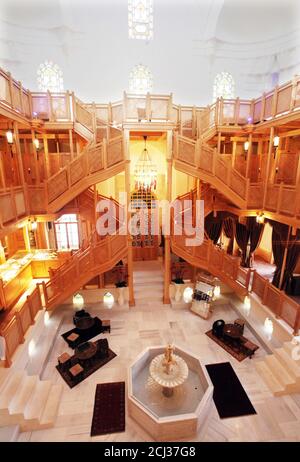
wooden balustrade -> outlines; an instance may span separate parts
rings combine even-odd
[[[300,322],[300,305],[296,301],[291,298],[284,292],[280,290],[269,282],[269,281],[255,271],[254,271],[251,291],[261,299],[262,303],[268,307],[275,315],[275,316],[284,320],[294,331],[294,335],[297,335],[300,327],[299,320]]]
[[[240,266],[240,258],[229,255],[225,251],[214,245],[211,240],[206,239],[199,245],[191,246],[187,245],[187,239],[195,238],[195,234],[191,235],[186,235],[179,216],[171,217],[171,243],[172,251],[187,262],[195,267],[199,267],[218,277],[241,296],[246,295],[250,290],[258,296],[262,303],[268,307],[276,316],[281,318],[294,329],[294,334],[297,335],[300,328],[300,305],[286,294],[274,286],[266,279],[255,271]],[[182,201],[193,197],[194,191],[190,191],[177,199]],[[254,273],[251,282],[251,273]]]
[[[173,95],[157,95],[148,93],[144,95],[132,95],[124,92],[123,100],[106,104],[87,104],[83,103],[68,92],[58,93],[31,92],[23,88],[21,83],[12,78],[11,74],[0,68],[0,104],[11,109],[29,119],[35,117],[48,121],[73,121],[78,122],[91,131],[95,128],[95,116],[105,123],[118,125],[131,120],[141,120],[139,112],[145,114],[142,118],[148,121],[161,121],[170,122],[178,126],[180,134],[189,138],[194,138],[201,135],[217,126],[238,125],[261,122],[295,111],[300,107],[300,76],[296,76],[293,80],[275,88],[256,99],[248,100],[237,98],[233,100],[220,98],[211,105],[205,108],[193,106],[184,106],[173,104]]]
[[[0,227],[3,227],[12,223],[23,217],[25,217],[28,213],[28,208],[26,202],[26,189],[20,186],[21,187],[13,187],[4,190],[0,190]]]
[[[43,286],[46,308],[52,309],[85,284],[94,277],[109,270],[117,264],[120,260],[126,256],[127,252],[127,239],[125,234],[121,234],[121,229],[119,234],[106,236],[103,240],[92,239],[89,245],[85,248],[81,249],[77,252],[62,266],[53,272],[53,275]]]
[[[123,142],[123,136],[119,136],[110,140],[106,144],[106,139],[101,143],[89,146],[77,157],[58,172],[48,179],[46,183],[47,195],[48,203],[50,204],[60,196],[71,189],[74,185],[78,186],[78,182],[82,181],[84,190],[93,183],[94,179],[93,175],[115,165],[120,164],[124,161]],[[90,176],[91,180],[91,184],[87,185]]]
[[[4,339],[5,345],[5,366],[8,367],[12,364],[12,357],[19,345],[24,342],[24,336],[31,325],[34,324],[38,311],[42,309],[42,303],[39,285],[38,284],[31,294],[27,297],[25,302],[5,314],[4,318],[2,318],[0,326],[0,336]]]

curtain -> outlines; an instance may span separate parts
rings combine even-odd
[[[205,219],[205,230],[210,240],[212,240],[214,244],[218,244],[217,243],[220,237],[222,229],[222,217],[218,216],[218,214],[215,218],[212,211]]]
[[[223,229],[226,236],[226,237],[230,239],[227,249],[227,253],[231,255],[233,254],[234,239],[235,229],[235,222],[232,217],[228,217],[224,219],[223,224]]]
[[[248,250],[246,259],[245,264],[245,266],[249,268],[252,267],[252,260],[253,254],[259,245],[261,240],[264,228],[264,224],[257,223],[256,221],[256,217],[248,217],[247,220],[247,226],[249,234],[249,238],[250,248],[246,250]]]
[[[283,262],[285,246],[287,245],[288,231],[288,226],[284,224],[270,220],[270,224],[272,225],[272,246],[273,256],[276,267],[272,280],[272,284],[279,288],[281,271]]]
[[[247,217],[245,225],[238,222],[236,224],[235,234],[236,240],[240,249],[242,253],[241,262],[241,266],[249,268],[252,266],[252,257],[254,252],[257,248],[261,240],[262,235],[264,227],[264,224],[260,224],[256,222],[256,217]]]
[[[241,266],[245,267],[246,266],[247,254],[247,250],[249,239],[249,231],[246,225],[245,225],[241,223],[237,222],[235,228],[235,237],[242,254],[241,259]]]
[[[285,267],[281,288],[282,289],[289,293],[293,273],[297,265],[300,254],[300,232],[298,229],[295,236],[290,236],[288,244],[288,249]]]

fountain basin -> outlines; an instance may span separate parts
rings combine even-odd
[[[183,384],[175,387],[173,395],[167,397],[162,392],[162,387],[150,376],[149,367],[153,359],[158,355],[163,354],[165,350],[164,346],[149,347],[143,351],[129,367],[128,394],[128,407],[129,415],[135,420],[157,441],[164,441],[173,440],[195,436],[199,429],[204,423],[211,407],[213,391],[213,386],[204,366],[202,366],[199,359],[193,354],[175,345],[175,353],[187,363],[189,371],[187,379]]]

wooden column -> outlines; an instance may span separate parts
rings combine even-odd
[[[164,260],[164,289],[163,304],[170,304],[169,289],[170,284],[171,280],[171,249],[170,236],[165,235]],[[172,196],[172,132],[169,130],[167,133],[167,199],[171,204]]]
[[[163,303],[166,304],[170,304],[169,289],[171,277],[170,278],[171,266],[171,253],[170,240],[170,236],[165,236],[164,243],[164,290]]]
[[[26,224],[23,228],[23,240],[24,238],[25,247],[26,251],[30,252],[30,241],[28,227]]]
[[[125,214],[127,214],[127,218],[126,222],[127,230],[126,229],[127,235],[128,257],[128,279],[129,301],[129,306],[135,306],[134,292],[133,281],[133,258],[132,241],[132,237],[128,230],[128,224],[131,217],[129,211],[129,207],[131,195],[130,178],[130,165],[129,142],[129,130],[124,130],[124,135],[123,142],[124,148],[125,168],[125,188],[127,201]]]
[[[96,211],[98,195],[97,189],[97,185],[96,184],[93,186],[94,198],[94,228],[96,231],[97,217],[97,211]]]
[[[50,163],[49,156],[48,143],[48,139],[46,135],[44,133],[43,135],[43,140],[44,152],[45,160],[46,174],[46,178],[48,178],[51,176]]]
[[[22,186],[24,186],[25,181],[24,174],[24,169],[20,144],[18,127],[18,123],[15,121],[13,126],[14,130],[14,135],[16,150],[17,161],[19,173],[19,178]]]
[[[271,158],[273,154],[273,147],[274,131],[274,127],[271,127],[270,132],[269,146],[267,159],[267,163],[264,181],[264,185],[263,202],[263,209],[265,206],[267,195],[267,190],[269,182],[270,168],[271,162]]]
[[[34,165],[35,167],[37,184],[39,185],[40,183],[40,177],[39,164],[37,155],[37,151],[34,143],[35,135],[35,133],[33,129],[31,131],[32,144],[34,160]]]
[[[74,151],[73,134],[71,128],[69,131],[69,138],[70,150],[71,160],[73,160],[74,156]]]
[[[250,176],[251,158],[252,152],[252,132],[249,136],[249,147],[247,152],[246,167],[246,175],[245,173],[246,178],[249,178]]]
[[[236,150],[237,142],[235,141],[233,141],[232,155],[231,160],[231,164],[232,168],[235,168],[235,162],[236,154]]]
[[[291,230],[291,226],[289,226],[288,234],[287,239],[286,245],[285,247],[283,259],[280,276],[279,283],[279,289],[281,289],[281,287],[283,279],[284,273],[286,267],[286,263],[288,250],[288,245],[290,237]]]
[[[3,158],[3,153],[4,152],[0,151],[0,170],[1,186],[4,190],[6,189],[6,185],[5,172]]]

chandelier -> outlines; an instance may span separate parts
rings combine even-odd
[[[157,179],[157,170],[156,165],[152,161],[149,155],[146,145],[147,140],[147,136],[144,136],[144,140],[145,144],[141,155],[135,167],[134,172],[135,188],[139,190],[141,189],[146,190],[156,189]]]

